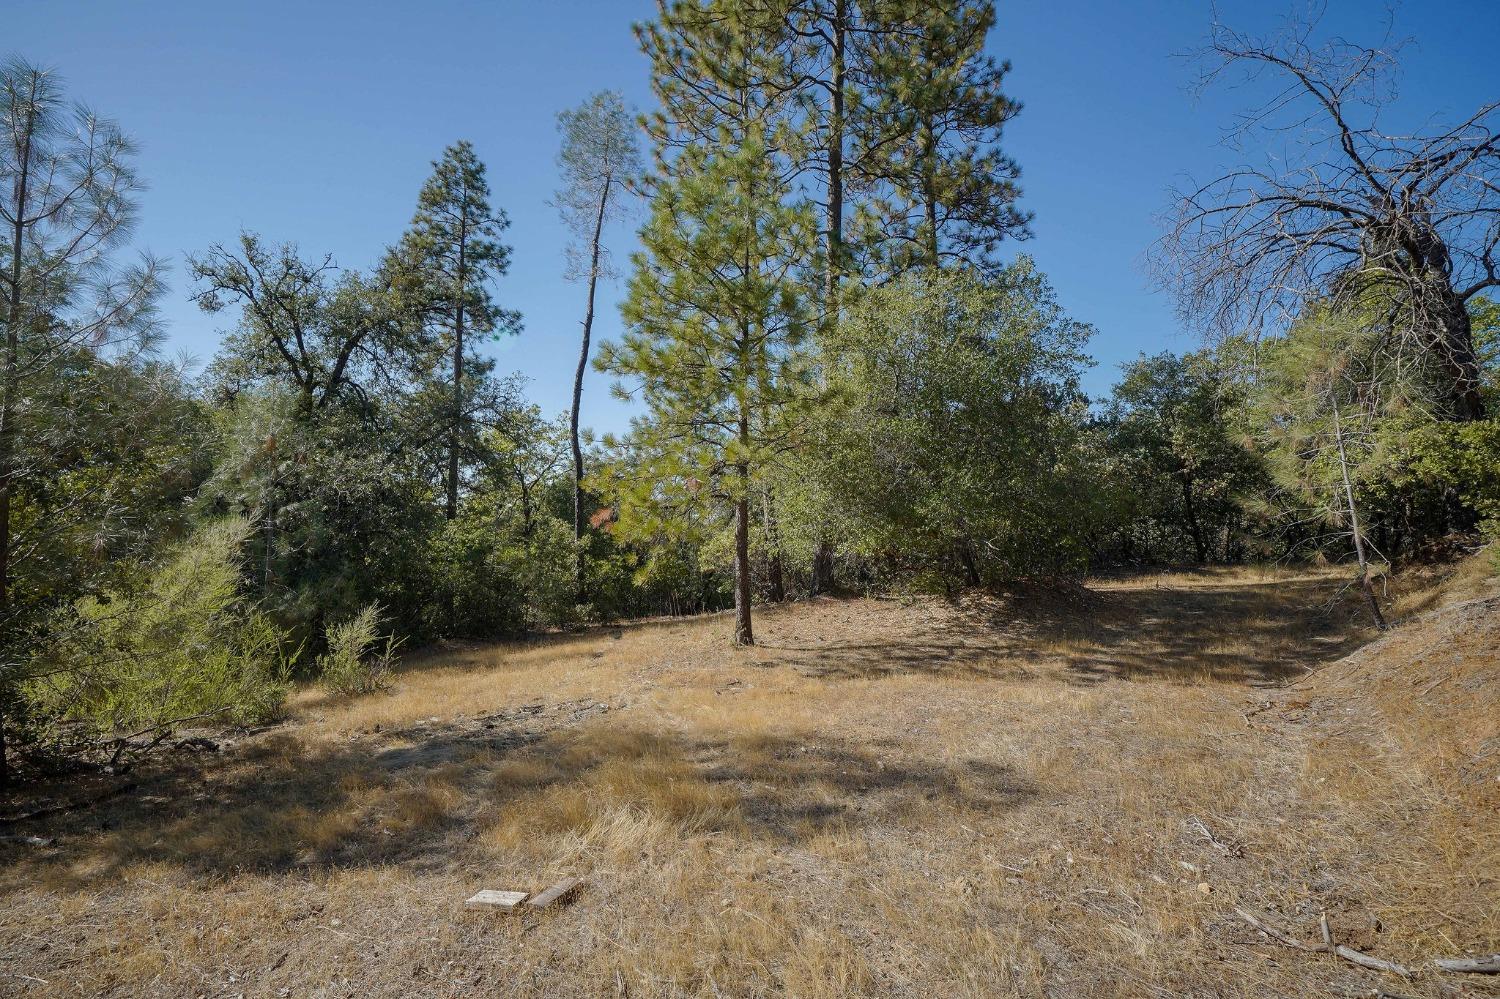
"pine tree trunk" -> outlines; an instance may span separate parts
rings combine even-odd
[[[840,321],[840,283],[844,252],[842,235],[844,150],[845,132],[844,88],[846,75],[845,48],[848,15],[847,0],[836,0],[831,28],[833,41],[828,149],[827,259],[825,263],[825,324],[830,327]],[[833,544],[820,537],[816,547],[812,569],[811,592],[816,595],[831,590],[833,582]]]
[[[843,261],[843,242],[842,238],[844,147],[845,136],[844,107],[845,59],[844,54],[847,13],[847,0],[836,0],[834,11],[834,22],[831,27],[833,41],[830,86],[830,109],[827,152],[828,188],[825,281],[825,323],[831,325],[839,320],[839,286]]]
[[[742,462],[735,466],[738,483],[735,507],[735,619],[734,644],[744,646],[754,645],[751,615],[751,569],[749,555],[749,538],[750,530],[748,496],[750,484],[748,463]],[[750,439],[750,417],[742,402],[738,428],[739,442],[744,451],[748,451]],[[748,340],[748,329],[741,328],[742,344]]]
[[[754,645],[751,612],[751,577],[749,557],[749,522],[748,499],[742,492],[735,505],[735,615],[734,644],[744,646]],[[746,467],[740,466],[739,473],[741,484],[745,484],[748,477]]]
[[[924,121],[921,128],[920,148],[924,209],[924,246],[926,263],[933,268],[938,267],[940,258],[937,223],[936,167],[934,162],[936,155],[936,139],[930,122]]]
[[[18,151],[18,173],[15,179],[11,240],[10,285],[7,307],[3,371],[0,371],[0,628],[4,628],[11,597],[11,500],[15,481],[16,413],[20,388],[19,365],[19,341],[22,310],[21,282],[29,176],[30,142],[34,121],[33,115],[20,128],[21,147]],[[8,786],[10,774],[5,722],[14,695],[11,687],[0,680],[0,787]]]
[[[21,283],[29,177],[31,132],[34,126],[34,115],[21,128],[21,146],[18,152],[18,173],[15,179],[15,201],[12,206],[10,285],[7,305],[4,368],[0,375],[0,454],[0,613],[10,604],[11,504],[15,474],[16,429],[15,424],[19,390],[19,340],[22,310]]]

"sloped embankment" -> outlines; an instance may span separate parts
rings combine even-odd
[[[1460,947],[1472,953],[1500,950],[1500,696],[1500,582],[1487,564],[1475,559],[1441,581],[1397,603],[1405,618],[1391,632],[1311,676],[1298,687],[1308,701],[1323,759],[1315,764],[1330,774],[1328,789],[1364,803],[1360,810],[1369,818],[1348,843],[1332,849],[1352,853],[1380,918],[1394,937],[1403,938],[1411,956],[1439,955]]]
[[[1447,579],[1404,601],[1424,609],[1409,615],[1396,629],[1311,677],[1303,686],[1313,696],[1364,701],[1381,716],[1393,741],[1416,760],[1433,780],[1453,781],[1480,790],[1486,783],[1500,790],[1500,580],[1488,575],[1481,563],[1471,562]]]

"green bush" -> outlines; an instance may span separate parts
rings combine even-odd
[[[395,661],[395,652],[401,643],[392,636],[387,636],[382,648],[380,630],[384,617],[378,605],[368,604],[348,620],[332,626],[327,630],[327,650],[316,659],[320,681],[334,692],[349,695],[370,693],[387,687]]]
[[[240,554],[250,527],[244,520],[230,519],[206,525],[169,550],[166,558],[137,585],[82,598],[56,618],[23,691],[32,715],[104,735],[118,736],[164,729],[192,718],[251,724],[276,718],[284,705],[292,659],[285,652],[285,634],[240,593]]]

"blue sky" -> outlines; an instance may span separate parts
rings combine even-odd
[[[525,332],[492,348],[502,367],[530,377],[529,395],[551,413],[567,407],[584,290],[562,279],[565,233],[548,201],[556,184],[556,113],[601,88],[618,88],[639,107],[651,104],[646,69],[630,28],[655,10],[651,0],[340,2],[261,0],[255,3],[7,0],[1,49],[59,69],[72,95],[122,123],[142,146],[138,167],[150,182],[136,243],[174,262],[164,310],[172,352],[211,358],[228,317],[202,315],[188,302],[183,257],[248,228],[354,267],[368,266],[403,230],[432,160],[456,138],[469,138],[488,165],[494,203],[510,213],[514,263],[497,288],[498,299],[524,313]],[[1151,290],[1143,269],[1171,183],[1244,158],[1221,145],[1222,128],[1248,95],[1221,90],[1199,99],[1190,90],[1194,65],[1177,55],[1202,41],[1212,16],[1209,0],[1001,0],[991,50],[1014,63],[1008,91],[1026,107],[1007,132],[1007,149],[1023,166],[1024,205],[1036,213],[1036,239],[1007,249],[1033,253],[1073,315],[1098,327],[1093,353],[1100,363],[1085,381],[1091,394],[1106,394],[1121,362],[1143,351],[1192,349],[1194,341],[1179,332],[1169,297]],[[1500,95],[1496,60],[1500,7],[1496,0],[1408,0],[1397,9],[1397,32],[1418,42],[1405,54],[1400,111],[1411,121],[1463,112]],[[1386,4],[1380,0],[1332,0],[1324,27],[1364,42],[1379,40]],[[609,397],[607,377],[590,371],[583,420],[601,431],[623,429],[630,409]],[[1265,28],[1290,7],[1274,0],[1220,0],[1220,17],[1238,27]],[[619,282],[603,289],[597,332],[608,338],[619,330]],[[610,234],[622,260],[632,242],[633,222]]]

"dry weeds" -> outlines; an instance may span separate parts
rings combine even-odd
[[[967,601],[816,601],[766,612],[757,649],[728,649],[724,619],[684,620],[431,654],[407,666],[390,692],[343,702],[305,693],[291,723],[212,758],[151,775],[136,795],[52,823],[55,847],[0,846],[0,994],[132,996],[1290,996],[1370,994],[1376,986],[1411,996],[1485,994],[1473,983],[1402,982],[1270,943],[1232,914],[1241,905],[1310,940],[1325,909],[1340,942],[1410,964],[1433,954],[1500,949],[1494,693],[1495,614],[1425,620],[1304,681],[1371,638],[1329,602],[1341,579],[1331,572],[1209,572],[1097,581],[1091,597]],[[461,901],[479,887],[538,889],[568,873],[591,882],[574,904],[551,914],[504,916],[464,911]],[[1440,634],[1458,651],[1432,653]],[[1408,611],[1434,604],[1415,593]]]

